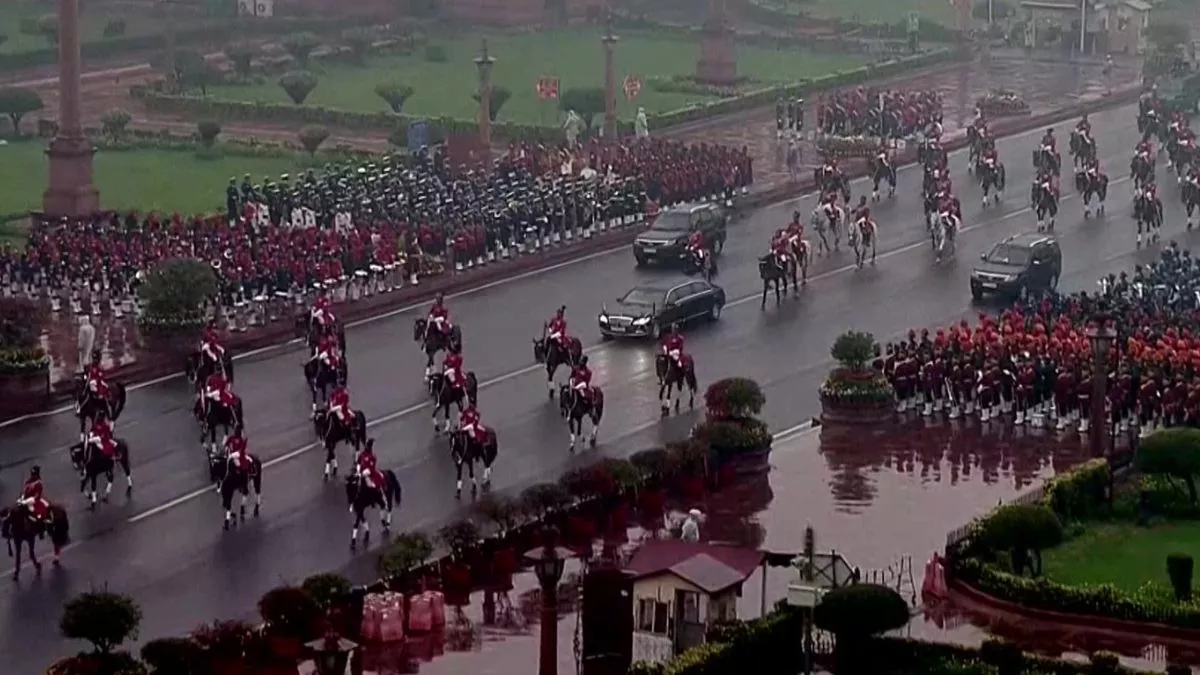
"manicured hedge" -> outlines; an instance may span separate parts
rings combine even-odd
[[[138,84],[130,89],[131,96],[142,100],[148,112],[227,121],[246,121],[297,124],[314,124],[353,129],[406,133],[408,125],[415,121],[425,121],[445,134],[475,134],[477,127],[475,121],[441,117],[432,119],[383,111],[363,112],[316,106],[230,100],[190,95],[169,95]],[[649,126],[653,130],[770,105],[780,97],[794,97],[873,79],[887,77],[954,59],[954,51],[942,49],[915,56],[889,60],[794,83],[761,88],[735,97],[702,104],[696,104],[648,117]],[[560,128],[500,121],[492,125],[493,138],[504,140],[521,140],[533,142],[555,142],[562,136]],[[622,120],[619,131],[624,135],[632,132],[632,123]]]

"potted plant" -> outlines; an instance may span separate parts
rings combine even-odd
[[[301,589],[310,596],[324,612],[329,613],[333,611],[346,599],[352,588],[350,581],[343,575],[332,573],[319,573],[308,577],[301,583]]]
[[[879,345],[870,333],[850,331],[838,337],[831,349],[831,354],[838,364],[829,374],[819,391],[822,407],[822,422],[870,423],[890,419],[895,403],[895,391],[883,373],[871,367],[870,361],[879,354]]]
[[[204,657],[204,651],[196,641],[189,637],[178,637],[176,638],[163,638],[150,641],[143,646],[140,653],[142,660],[149,669],[149,675],[201,675],[202,671],[200,667]]]
[[[19,297],[0,298],[0,412],[7,414],[22,414],[42,405],[50,395],[50,360],[40,345],[40,336],[44,313],[34,301]]]
[[[66,603],[59,626],[62,636],[69,639],[82,640],[92,644],[92,654],[110,654],[127,640],[137,638],[140,621],[142,617],[141,610],[129,597],[106,591],[85,592]]]
[[[316,637],[319,622],[323,614],[321,606],[306,592],[300,588],[292,586],[282,586],[269,591],[260,598],[258,605],[260,615],[264,622],[264,631],[272,654],[282,661],[294,663],[301,655],[302,645]]]
[[[467,562],[476,552],[480,543],[480,533],[477,525],[470,520],[463,520],[443,527],[439,532],[439,539],[449,549],[450,555],[442,561],[441,570],[443,589],[448,605],[459,607],[468,605],[471,588],[471,568]]]
[[[406,591],[410,590],[413,572],[423,565],[433,552],[433,543],[427,535],[421,532],[407,532],[398,536],[379,557],[378,566],[381,576],[386,579],[391,587]]]
[[[253,630],[247,623],[235,620],[225,621],[218,620],[202,625],[190,636],[203,650],[207,658],[207,671],[215,675],[246,675],[248,671],[246,660],[248,647],[250,643]]]
[[[199,260],[175,258],[161,261],[151,268],[138,290],[144,309],[137,322],[144,342],[152,349],[173,357],[183,357],[191,348],[196,334],[207,322],[207,305],[216,292],[216,276],[211,266]]]
[[[758,383],[749,378],[727,378],[710,384],[705,393],[706,419],[693,430],[693,436],[708,448],[719,469],[736,474],[755,474],[768,472],[772,437],[766,424],[757,418],[765,404],[765,398]]]

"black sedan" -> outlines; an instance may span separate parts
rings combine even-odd
[[[726,302],[726,294],[722,288],[706,281],[690,279],[671,284],[635,287],[618,299],[612,308],[605,306],[598,316],[599,329],[605,339],[616,337],[659,337],[667,332],[672,324],[683,324],[697,319],[718,320]]]

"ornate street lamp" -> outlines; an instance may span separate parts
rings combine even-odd
[[[313,651],[315,664],[318,675],[343,675],[345,671],[351,653],[359,646],[355,643],[341,637],[335,632],[330,632],[323,638],[310,642],[306,646]]]
[[[1106,455],[1104,440],[1107,428],[1106,421],[1106,407],[1108,366],[1112,349],[1116,341],[1117,333],[1112,324],[1112,316],[1102,307],[1093,317],[1093,322],[1085,331],[1091,345],[1093,356],[1093,371],[1092,375],[1093,387],[1089,424],[1089,448],[1093,458]]]
[[[558,532],[553,528],[549,528],[544,532],[544,546],[527,551],[523,556],[532,566],[540,585],[542,593],[541,621],[540,632],[539,675],[557,675],[557,586],[564,572],[566,561],[575,555],[572,550],[557,546]]]

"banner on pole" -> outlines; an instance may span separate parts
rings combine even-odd
[[[539,98],[543,100],[557,100],[559,97],[559,77],[542,76],[537,80],[535,89]]]

